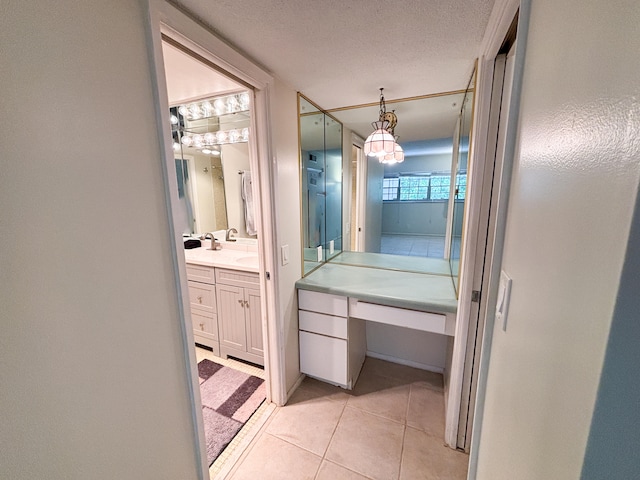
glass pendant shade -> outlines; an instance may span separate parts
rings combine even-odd
[[[404,152],[401,146],[396,142],[395,145],[393,154],[388,154],[380,158],[380,163],[390,164],[401,163],[404,161]]]
[[[394,138],[386,129],[390,123],[386,121],[378,121],[371,124],[375,131],[366,139],[364,146],[364,154],[368,156],[375,156],[381,158],[389,154],[393,154],[396,142]]]

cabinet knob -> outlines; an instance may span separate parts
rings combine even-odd
[[[200,327],[203,332],[204,330],[204,323],[200,323]]]
[[[200,304],[202,303],[202,296],[198,296],[197,299]]]
[[[247,308],[249,308],[249,302],[245,300],[244,302],[244,306]]]
[[[244,300],[239,299],[238,302],[240,305],[243,305]]]

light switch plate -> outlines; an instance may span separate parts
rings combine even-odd
[[[322,262],[323,258],[323,248],[321,245],[317,247],[317,260],[318,262]]]
[[[281,248],[282,266],[287,265],[289,262],[289,245],[282,245]]]
[[[496,322],[502,325],[502,330],[506,332],[511,289],[512,283],[512,279],[503,271],[501,271],[500,280],[498,290],[498,297],[496,303],[496,311],[495,318]]]

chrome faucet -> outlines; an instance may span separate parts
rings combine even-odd
[[[230,242],[235,242],[236,240],[236,238],[231,237],[231,233],[237,234],[238,232],[236,228],[231,228],[226,231],[226,236],[225,241]]]
[[[211,245],[209,249],[212,250],[220,250],[222,247],[220,243],[215,238],[213,234],[209,232],[204,235],[204,239],[210,239],[211,241]]]

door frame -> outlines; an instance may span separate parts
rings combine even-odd
[[[479,444],[481,435],[487,382],[488,367],[495,320],[495,310],[505,236],[505,232],[512,171],[516,148],[520,98],[525,58],[528,28],[532,0],[497,0],[492,13],[481,48],[482,55],[479,63],[482,73],[479,79],[479,84],[482,89],[480,94],[484,115],[479,132],[484,142],[484,155],[486,160],[487,143],[497,141],[497,128],[489,138],[490,121],[491,92],[496,60],[507,37],[516,14],[518,15],[517,36],[512,84],[506,128],[503,162],[500,171],[496,171],[494,180],[498,186],[492,193],[492,201],[496,201],[493,223],[493,239],[487,243],[486,251],[491,253],[483,264],[485,271],[482,295],[485,299],[481,305],[485,321],[481,345],[480,362],[477,377],[477,392],[475,396],[474,418],[471,438],[468,479],[475,479],[477,475]],[[466,281],[469,296],[473,287],[474,274],[472,270]],[[467,308],[470,302],[470,296],[466,302]],[[496,154],[488,161],[493,162]]]
[[[162,36],[166,35],[201,57],[205,63],[249,88],[253,93],[251,128],[256,141],[249,144],[251,169],[256,172],[258,181],[253,183],[254,195],[257,200],[256,225],[261,234],[258,238],[260,284],[267,401],[282,405],[286,400],[286,387],[284,367],[284,341],[281,337],[283,329],[278,320],[278,284],[270,275],[276,271],[274,175],[272,161],[272,147],[269,123],[270,113],[273,109],[273,77],[175,6],[163,0],[146,0],[147,20],[146,33],[153,93],[156,106],[156,123],[162,139],[161,149],[164,159],[162,165],[165,188],[165,197],[172,237],[171,252],[181,317],[182,346],[185,357],[195,439],[197,461],[201,467],[200,480],[209,478],[199,385],[193,333],[190,323],[190,314],[186,271],[183,253],[181,234],[174,229],[173,218],[176,210],[177,186],[173,178],[175,170],[169,118],[168,99],[162,51]]]
[[[458,448],[457,441],[464,380],[464,369],[470,323],[474,311],[477,307],[472,300],[477,255],[484,255],[484,252],[477,252],[478,236],[480,225],[480,211],[482,204],[482,185],[484,181],[484,171],[493,160],[487,158],[489,119],[495,60],[516,14],[520,9],[518,28],[519,34],[527,35],[522,25],[523,21],[528,21],[528,7],[531,0],[496,0],[483,40],[477,65],[475,95],[475,118],[473,123],[472,142],[470,149],[473,153],[469,161],[468,173],[469,183],[469,214],[465,215],[463,228],[466,233],[462,250],[458,308],[456,320],[455,340],[453,350],[449,395],[446,412],[445,442],[452,448]],[[485,341],[488,335],[484,335],[482,344],[481,365],[478,374],[478,385],[471,445],[469,479],[475,478],[475,473],[470,464],[477,460],[477,451],[474,452],[474,439],[478,423],[481,422],[481,413],[478,418],[478,409],[482,409],[484,394],[483,376],[490,347]],[[500,198],[498,209],[498,217],[502,208],[506,211],[507,202],[504,193],[508,193],[508,185],[502,181],[499,191],[494,192],[496,198]],[[492,300],[491,291],[497,290],[497,279],[492,275],[481,295],[486,295],[488,307]],[[492,245],[487,245],[487,250],[494,251],[504,238],[500,238],[500,218],[498,218],[497,232]],[[494,255],[488,268],[494,268],[497,261],[498,267],[502,256]],[[525,41],[518,43],[518,49],[522,49],[518,62],[523,62]],[[486,319],[485,331],[492,331],[492,322],[487,314]],[[517,117],[510,114],[510,124],[515,123]]]

